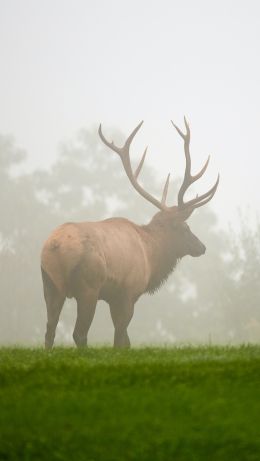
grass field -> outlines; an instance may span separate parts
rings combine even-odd
[[[191,461],[195,460],[220,461],[260,461],[260,347],[245,346],[238,348],[207,347],[195,348],[149,348],[118,351],[106,348],[93,348],[83,351],[73,349],[57,348],[48,353],[40,349],[0,348],[0,460],[27,460],[114,461],[118,460],[159,461]]]

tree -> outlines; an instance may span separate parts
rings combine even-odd
[[[24,152],[17,148],[11,138],[0,137],[0,290],[1,294],[0,311],[0,342],[43,342],[46,318],[39,263],[42,244],[53,228],[66,221],[98,220],[114,215],[124,216],[139,223],[147,223],[156,211],[154,207],[141,198],[132,188],[124,174],[117,156],[110,153],[99,141],[95,130],[83,130],[75,140],[63,146],[57,162],[47,171],[38,170],[31,174],[13,174],[17,168],[21,170],[25,156]],[[208,207],[194,212],[189,222],[193,231],[207,246],[206,256],[198,259],[186,258],[181,262],[165,286],[154,296],[144,296],[138,303],[133,321],[130,326],[131,336],[136,343],[209,341],[220,342],[259,341],[259,311],[260,229],[259,222],[254,230],[242,221],[240,235],[220,231],[216,217]],[[100,302],[89,339],[94,343],[112,340],[112,324],[107,306]],[[75,319],[75,304],[70,300],[62,312],[57,339],[70,341]],[[153,172],[146,163],[141,179],[152,194],[160,196],[161,188]],[[120,143],[120,133],[115,133]]]
[[[233,334],[234,338],[239,338],[240,341],[260,341],[260,286],[259,282],[260,278],[260,221],[258,219],[254,228],[248,224],[249,220],[241,217],[241,227],[238,235],[233,233],[233,244],[231,247],[231,252],[229,277],[230,283],[229,287],[230,291],[229,316],[228,320],[230,325],[232,325]]]

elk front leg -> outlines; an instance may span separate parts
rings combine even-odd
[[[73,338],[77,347],[85,347],[87,344],[87,335],[93,319],[95,313],[98,296],[97,291],[90,288],[85,288],[85,290],[76,298],[77,302],[77,318],[73,334]]]
[[[133,316],[134,310],[134,302],[127,300],[122,300],[121,302],[117,301],[117,302],[110,303],[110,311],[112,320],[115,328],[114,339],[114,347],[123,347],[130,348],[130,340],[127,332],[127,328]]]

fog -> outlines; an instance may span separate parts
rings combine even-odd
[[[1,211],[0,234],[0,343],[41,344],[45,332],[46,313],[40,276],[40,250],[44,241],[55,226],[66,221],[95,220],[114,215],[124,216],[139,223],[147,223],[155,212],[154,208],[138,197],[123,174],[119,159],[101,144],[96,130],[101,122],[108,137],[121,141],[142,120],[146,121],[133,144],[133,163],[137,161],[145,146],[150,146],[141,178],[147,189],[159,197],[165,176],[171,171],[170,203],[176,201],[178,184],[184,171],[183,145],[170,120],[183,127],[183,115],[187,116],[191,127],[192,168],[194,172],[200,168],[210,153],[211,159],[207,173],[193,189],[193,193],[204,193],[213,183],[219,171],[221,178],[217,193],[209,205],[197,210],[189,221],[192,229],[207,246],[207,254],[199,259],[184,258],[159,292],[153,296],[144,296],[137,304],[129,331],[133,344],[205,342],[220,343],[259,342],[260,338],[260,267],[259,184],[260,68],[260,9],[258,1],[159,1],[120,1],[46,0],[0,0],[0,49],[1,61],[0,84],[0,207]],[[107,305],[100,303],[89,336],[90,344],[112,343],[113,329]],[[71,301],[64,306],[57,334],[57,341],[70,344],[76,313],[75,303]]]

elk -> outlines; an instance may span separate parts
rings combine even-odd
[[[154,293],[163,283],[174,269],[178,261],[187,255],[198,257],[205,253],[206,247],[191,231],[186,221],[194,210],[204,205],[212,199],[218,187],[219,175],[213,187],[205,193],[188,201],[183,201],[186,190],[205,173],[209,162],[209,157],[201,170],[195,175],[191,175],[190,138],[190,129],[185,117],[184,119],[186,129],[184,133],[172,122],[184,142],[184,150],[186,162],[184,178],[178,193],[177,206],[166,206],[166,200],[170,175],[166,179],[161,201],[148,193],[137,180],[144,162],[147,150],[146,148],[137,169],[133,171],[130,159],[130,146],[143,121],[136,127],[127,139],[123,147],[119,147],[105,138],[100,124],[99,135],[104,144],[119,155],[126,174],[135,190],[159,210],[147,225],[138,225],[128,219],[116,217],[94,222],[65,223],[52,232],[42,248],[41,265],[44,293],[47,310],[47,326],[45,338],[46,350],[53,347],[56,329],[62,307],[66,298],[75,298],[77,303],[77,317],[72,339],[79,348],[87,345],[87,334],[94,316],[98,299],[108,302],[114,327],[114,347],[130,347],[130,342],[127,331],[128,326],[133,316],[135,303],[143,293]]]

